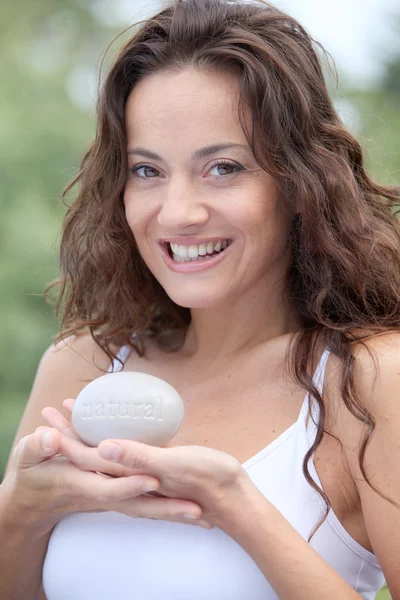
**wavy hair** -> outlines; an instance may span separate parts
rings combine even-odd
[[[56,307],[57,317],[63,304],[62,320],[56,342],[85,328],[112,361],[116,356],[110,344],[131,346],[142,356],[145,351],[141,334],[151,330],[160,341],[165,332],[185,329],[190,322],[190,310],[175,304],[152,275],[140,255],[124,214],[123,194],[128,170],[124,116],[125,102],[137,82],[145,75],[192,66],[202,69],[230,71],[236,75],[240,91],[239,120],[258,164],[276,179],[282,198],[292,206],[294,217],[290,233],[291,265],[286,277],[286,293],[302,324],[288,361],[293,377],[318,403],[320,411],[316,440],[303,459],[303,472],[310,485],[325,499],[326,512],[308,540],[328,515],[330,500],[309,475],[308,462],[325,434],[325,409],[322,397],[314,385],[307,364],[321,342],[341,361],[341,395],[346,408],[368,428],[359,452],[360,471],[371,486],[364,468],[365,451],[375,426],[374,418],[357,396],[353,378],[354,360],[353,343],[386,331],[400,329],[400,231],[394,208],[400,204],[399,189],[374,183],[366,173],[361,145],[344,127],[329,96],[315,45],[324,50],[295,19],[267,3],[223,0],[177,0],[150,18],[140,22],[135,33],[117,54],[98,93],[96,137],[82,158],[79,174],[62,192],[62,200],[78,182],[81,186],[63,221],[60,251],[60,278],[46,286],[45,295],[55,286],[60,286]],[[246,130],[245,107],[251,107],[252,127]]]

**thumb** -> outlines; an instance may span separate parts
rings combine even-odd
[[[60,434],[57,429],[48,427],[41,427],[33,433],[21,438],[14,450],[14,463],[19,469],[28,468],[40,463],[52,456],[58,453],[60,440]]]

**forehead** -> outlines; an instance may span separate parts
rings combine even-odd
[[[126,104],[125,115],[128,140],[138,142],[155,140],[160,141],[190,139],[194,141],[212,137],[214,141],[222,136],[226,139],[242,143],[246,141],[238,119],[238,84],[233,74],[208,72],[193,68],[178,72],[163,72],[143,77],[133,89]]]

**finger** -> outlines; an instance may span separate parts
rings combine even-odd
[[[75,399],[67,399],[63,401],[63,406],[72,414],[73,407],[75,402]]]
[[[93,473],[84,473],[80,472],[80,477],[72,469],[66,479],[66,484],[69,489],[73,489],[74,493],[86,499],[89,506],[101,506],[105,507],[113,502],[120,502],[123,500],[129,500],[147,492],[151,489],[158,489],[160,484],[155,477],[137,475],[133,476],[116,478],[109,478]]]
[[[123,465],[133,470],[140,470],[141,472],[158,473],[162,471],[162,468],[165,463],[165,454],[169,450],[166,448],[162,448],[129,440],[119,440],[109,439],[101,442],[97,449],[99,456],[106,460]]]
[[[202,513],[202,509],[198,504],[188,501],[174,498],[160,497],[154,497],[141,495],[135,498],[134,502],[123,502],[118,504],[118,506],[109,506],[107,510],[112,510],[140,518],[170,520],[176,522],[183,522],[193,524],[198,523]],[[193,519],[189,519],[188,515],[192,515]]]
[[[64,436],[71,437],[75,439],[79,439],[77,435],[73,429],[70,422],[54,407],[45,407],[41,412],[43,418],[47,421],[50,426],[59,430]]]
[[[41,412],[42,416],[49,422],[51,421],[57,429],[62,430],[62,429],[71,427],[70,421],[67,420],[56,408],[52,407],[45,407]]]
[[[114,476],[129,476],[142,473],[138,470],[134,471],[128,468],[123,465],[112,463],[103,459],[98,455],[97,448],[93,448],[84,444],[81,440],[70,437],[62,437],[60,441],[60,449],[61,453],[82,470],[87,471],[103,472],[106,474]]]
[[[31,467],[41,462],[58,453],[60,438],[60,433],[55,429],[47,427],[39,431],[23,437],[16,446],[13,451],[13,462],[16,467],[22,469]]]

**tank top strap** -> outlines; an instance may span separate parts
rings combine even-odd
[[[127,345],[123,345],[118,349],[117,357],[109,367],[108,372],[117,372],[122,370],[122,367],[120,363],[117,359],[118,357],[124,364],[132,349]],[[131,340],[134,341],[138,336],[138,332],[133,332],[131,335]],[[149,336],[153,334],[151,330],[145,330],[142,335]]]
[[[319,405],[315,399],[310,397],[310,393],[307,393],[301,409],[299,421],[300,419],[302,421],[306,429],[309,440],[313,440],[318,428],[319,413],[320,413]],[[313,383],[322,397],[325,372],[328,358],[329,358],[330,352],[326,347],[321,356],[313,377]]]
[[[112,373],[117,372],[122,370],[122,366],[120,362],[117,360],[120,359],[124,364],[130,352],[130,350],[129,346],[124,345],[119,348],[118,352],[116,357],[110,365],[108,371],[110,373]]]

